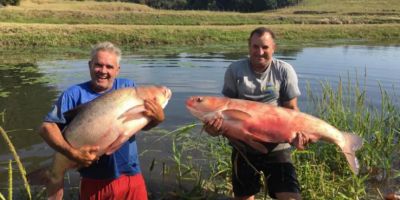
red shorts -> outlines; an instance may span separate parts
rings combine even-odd
[[[116,179],[110,180],[101,180],[85,178],[81,178],[80,189],[80,200],[122,200],[120,199],[128,200],[147,200],[147,193],[145,183],[142,174],[137,174],[133,176],[129,176],[123,175]]]

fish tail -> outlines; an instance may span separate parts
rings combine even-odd
[[[63,192],[64,190],[63,185],[64,187],[63,178],[62,181],[58,181],[53,183],[49,185],[47,185],[47,196],[48,200],[62,200],[63,198]]]
[[[28,180],[31,185],[45,185],[46,187],[47,194],[47,198],[53,200],[62,200],[63,194],[63,184],[64,179],[63,178],[59,179],[58,180],[51,177],[52,172],[50,171],[48,167],[44,167],[39,169],[32,172],[27,175]]]
[[[342,148],[343,153],[344,153],[347,160],[352,171],[357,175],[359,171],[359,163],[357,158],[355,154],[355,152],[361,148],[363,144],[362,138],[354,134],[350,133],[343,133],[343,135],[345,138],[345,144]]]
[[[74,167],[77,163],[72,162],[67,158],[60,153],[56,153],[53,160],[51,167],[45,167],[32,172],[28,174],[28,179],[30,184],[35,185],[45,185],[46,187],[48,199],[57,200],[62,200],[63,196],[64,176],[67,169]]]
[[[46,185],[49,180],[47,174],[49,174],[48,169],[48,167],[43,167],[45,168],[41,168],[27,174],[27,178],[30,185]]]

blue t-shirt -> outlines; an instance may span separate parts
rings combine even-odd
[[[135,136],[132,136],[129,140],[122,145],[117,151],[110,155],[104,155],[100,157],[100,159],[88,167],[78,169],[82,177],[96,179],[113,179],[117,178],[122,174],[129,175],[133,175],[140,173],[140,169]],[[61,131],[70,123],[64,118],[63,113],[74,108],[79,105],[90,101],[102,95],[93,91],[90,86],[90,81],[88,81],[71,87],[64,91],[53,106],[52,110],[47,115],[43,121],[56,123],[60,128]],[[127,87],[134,87],[135,83],[131,80],[118,78],[114,80],[113,86],[110,91]]]

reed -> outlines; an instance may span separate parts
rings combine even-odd
[[[8,199],[11,200],[13,199],[13,175],[12,170],[13,172],[12,167],[12,160],[9,160],[8,169],[8,175],[9,179],[8,184],[9,184],[8,193]]]
[[[27,180],[26,175],[26,171],[16,151],[14,146],[9,138],[7,134],[1,126],[0,127],[0,132],[10,151],[12,153],[14,158],[16,162],[22,179],[24,183],[24,186],[28,196],[28,199],[32,199],[31,193],[30,186]],[[12,191],[12,188],[11,189]]]

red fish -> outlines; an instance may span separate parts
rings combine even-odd
[[[362,147],[362,139],[358,136],[354,134],[341,132],[336,128],[324,121],[316,117],[297,111],[263,103],[245,100],[233,99],[221,97],[203,96],[195,96],[187,99],[186,105],[191,114],[204,122],[214,119],[219,117],[223,119],[222,128],[224,130],[224,136],[230,139],[239,140],[247,144],[260,152],[267,153],[267,148],[260,142],[285,143],[290,143],[299,149],[304,149],[304,144],[308,142],[315,142],[321,139],[328,142],[336,144],[343,152],[349,164],[351,170],[358,175],[359,167],[355,152]]]

